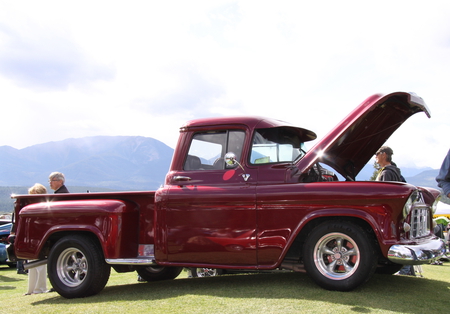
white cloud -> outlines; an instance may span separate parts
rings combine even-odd
[[[393,147],[398,165],[439,167],[449,145],[444,136],[448,134],[446,85],[449,80],[450,6],[445,0],[414,3],[407,1],[380,1],[369,4],[359,1],[325,1],[308,3],[297,1],[130,1],[126,3],[112,3],[108,1],[80,1],[69,4],[61,1],[0,2],[0,102],[7,107],[0,119],[0,144],[20,148],[34,144],[68,138],[98,135],[139,135],[153,137],[174,147],[181,124],[189,119],[213,115],[255,114],[279,118],[313,130],[320,136],[324,135],[356,106],[371,94],[395,91],[413,91],[425,99],[432,112],[431,120],[422,113],[412,117],[388,143]]]

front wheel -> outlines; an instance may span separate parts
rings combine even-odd
[[[105,287],[110,275],[110,267],[105,261],[101,248],[95,240],[89,236],[77,235],[71,235],[62,238],[54,245],[50,252],[48,259],[48,277],[55,291],[65,298],[74,298],[85,297],[97,294]]]
[[[308,236],[304,246],[303,253],[304,266],[309,276],[320,286],[328,290],[349,291],[354,289],[368,280],[373,274],[375,270],[377,261],[377,254],[371,238],[360,226],[349,222],[337,221],[333,221],[323,223],[313,229]]]

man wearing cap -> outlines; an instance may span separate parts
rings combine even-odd
[[[375,155],[375,161],[379,164],[381,168],[377,177],[375,181],[395,181],[406,182],[402,175],[400,169],[392,161],[393,150],[387,146],[381,146]]]
[[[438,186],[442,188],[444,193],[447,197],[450,197],[450,150],[449,150],[446,157],[445,158],[440,169],[440,171],[437,177],[436,178],[437,183],[438,181]]]

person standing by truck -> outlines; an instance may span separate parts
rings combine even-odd
[[[63,173],[59,172],[52,172],[49,177],[49,181],[50,187],[54,191],[55,195],[57,193],[69,193],[69,191],[64,184],[65,182],[65,177]]]
[[[450,197],[450,149],[444,159],[439,172],[438,176],[436,178],[437,183],[438,181],[438,186],[442,188],[443,190],[443,194],[447,196],[448,197]]]
[[[47,292],[47,274],[46,265],[40,265],[42,266],[37,266],[29,269],[28,274],[28,292],[24,295],[29,295],[43,293]],[[37,183],[30,188],[29,187],[28,194],[47,194],[47,189],[41,184]]]
[[[400,170],[392,160],[393,151],[390,147],[386,146],[381,146],[378,150],[375,155],[376,161],[380,167],[380,169],[376,181],[395,181],[406,182],[402,175]],[[402,275],[406,275],[415,276],[416,274],[414,266],[410,265],[404,265],[397,274]]]
[[[443,194],[448,197],[450,197],[450,149],[444,159],[442,164],[438,175],[436,178],[439,187],[443,189]],[[447,227],[447,246],[450,247],[450,237],[448,234],[450,231],[450,223]]]
[[[386,146],[381,146],[378,150],[375,155],[376,161],[381,168],[375,181],[394,181],[407,182],[402,175],[400,170],[392,160],[393,151],[390,147]]]

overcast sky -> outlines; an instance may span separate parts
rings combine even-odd
[[[398,91],[415,92],[424,99],[431,111],[431,120],[423,113],[415,114],[386,142],[394,149],[394,159],[400,167],[426,167],[439,168],[449,148],[450,124],[449,110],[450,93],[450,1],[372,1],[370,5],[365,1],[231,1],[225,0],[183,1],[0,1],[0,146],[7,145],[18,149],[45,142],[99,135],[136,135],[156,138],[172,147],[176,145],[179,127],[187,120],[210,116],[233,115],[261,115],[281,119],[315,131],[320,139],[353,109],[372,94]]]

